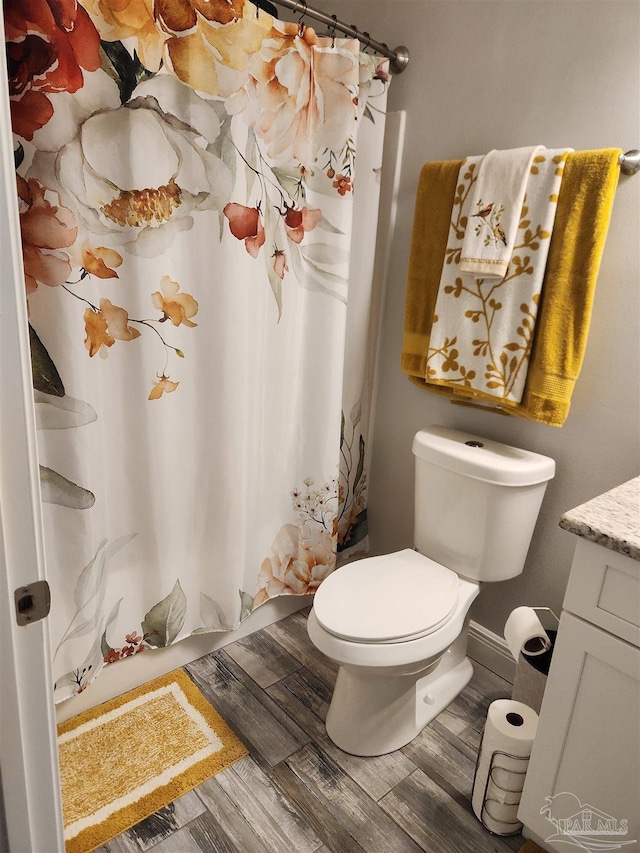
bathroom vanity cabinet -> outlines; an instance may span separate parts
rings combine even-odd
[[[640,850],[640,478],[634,479],[564,515],[560,526],[579,536],[564,603],[552,663],[519,812],[526,831],[551,850],[614,849]]]

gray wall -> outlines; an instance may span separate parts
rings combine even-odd
[[[549,485],[523,576],[514,580],[485,586],[471,613],[474,619],[500,635],[509,611],[520,604],[546,604],[557,610],[561,607],[576,538],[557,527],[561,513],[637,475],[640,469],[639,402],[639,220],[640,176],[621,178],[598,284],[587,352],[567,423],[560,429],[456,406],[411,384],[400,370],[405,285],[415,194],[420,167],[425,161],[458,158],[495,149],[535,144],[582,149],[609,147],[640,148],[638,85],[640,62],[640,3],[631,0],[341,0],[338,15],[393,47],[404,42],[411,50],[410,67],[391,84],[388,108],[407,110],[407,122],[398,219],[392,246],[382,333],[378,399],[370,483],[370,524],[373,553],[383,553],[412,545],[413,461],[410,450],[413,433],[428,423],[450,424],[491,438],[552,456],[557,462],[557,478]]]

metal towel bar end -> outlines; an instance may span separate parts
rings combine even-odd
[[[618,161],[621,169],[621,172],[626,175],[634,175],[640,171],[640,150],[634,149],[621,154]]]

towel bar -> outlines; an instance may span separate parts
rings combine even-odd
[[[622,173],[628,175],[635,175],[640,169],[640,150],[633,149],[620,155],[619,159],[619,163]]]

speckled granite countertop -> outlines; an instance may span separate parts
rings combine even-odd
[[[566,530],[608,548],[640,561],[640,477],[637,477],[567,512],[561,517],[560,526]]]

